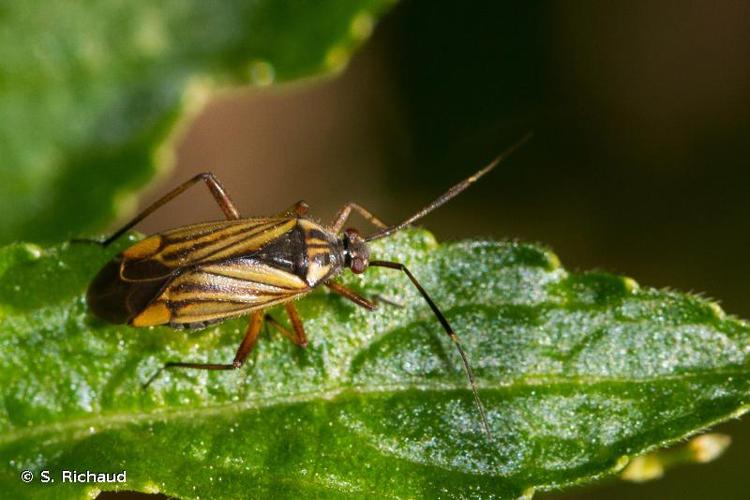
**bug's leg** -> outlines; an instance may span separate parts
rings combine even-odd
[[[371,296],[372,301],[378,304],[382,303],[391,306],[399,308],[404,308],[404,304],[379,294],[375,294]]]
[[[302,347],[306,347],[308,343],[307,337],[304,328],[304,326],[294,305],[292,302],[286,302],[285,307],[295,333],[295,343]]]
[[[375,216],[369,211],[358,204],[354,202],[348,202],[338,212],[331,226],[334,233],[338,234],[342,229],[349,217],[352,210],[354,210],[376,227],[380,229],[384,229],[388,226]]]
[[[404,264],[395,262],[374,260],[369,263],[370,266],[390,268],[404,272],[428,304],[441,325],[456,347],[462,360],[463,366],[470,384],[475,402],[480,415],[481,423],[490,441],[492,438],[484,407],[479,397],[474,375],[469,363],[468,358],[462,346],[457,335],[450,324],[447,319],[416,278]]]
[[[209,370],[231,370],[240,368],[244,363],[247,357],[252,350],[256,343],[263,323],[263,310],[251,314],[250,320],[244,337],[237,351],[233,362],[229,364],[199,363],[185,362],[167,362],[143,384],[143,389],[147,388],[165,369],[179,368]]]
[[[277,329],[281,334],[292,342],[296,342],[296,338],[295,334],[290,331],[283,325],[274,318],[269,314],[266,314],[264,318],[266,326],[267,324]]]
[[[295,344],[301,347],[307,347],[307,340],[304,336],[304,330],[301,338],[298,332],[293,332],[288,329],[274,318],[268,314],[266,314],[265,317],[266,324],[270,325],[277,329],[282,335],[291,341]]]
[[[377,307],[377,303],[358,294],[352,290],[338,283],[330,281],[324,284],[332,291],[344,297],[358,305],[372,311]]]
[[[220,181],[211,172],[205,172],[197,175],[180,185],[150,205],[139,214],[109,237],[105,241],[89,240],[73,240],[76,241],[86,241],[99,243],[103,246],[107,246],[118,238],[127,231],[165,204],[184,192],[192,186],[201,181],[205,182],[206,185],[227,219],[231,220],[240,218],[240,215]]]
[[[379,294],[373,295],[369,299],[346,287],[338,283],[332,281],[324,284],[334,292],[369,310],[373,310],[381,303],[397,307],[403,307],[403,305]]]
[[[277,215],[279,217],[301,217],[307,214],[310,208],[308,204],[304,200],[300,200],[293,205]]]

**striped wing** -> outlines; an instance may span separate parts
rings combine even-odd
[[[209,262],[234,259],[255,251],[289,231],[296,225],[296,218],[254,218],[237,220],[211,222],[185,226],[151,236],[123,251],[120,278],[126,281],[148,281],[162,279],[177,270]]]
[[[249,258],[203,265],[184,273],[176,275],[157,297],[139,314],[130,322],[134,326],[147,326],[165,324],[190,326],[204,324],[247,313],[291,300],[297,296],[309,292],[310,288],[305,281],[294,275]]]

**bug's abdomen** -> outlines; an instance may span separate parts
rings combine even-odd
[[[117,257],[104,266],[94,279],[88,289],[87,294],[87,302],[93,313],[99,318],[111,323],[120,324],[129,323],[132,319],[143,311],[161,291],[170,278],[168,277],[147,281],[132,282],[121,279],[120,272],[122,260]]]

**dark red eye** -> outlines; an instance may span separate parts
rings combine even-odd
[[[359,258],[355,258],[352,262],[351,267],[352,272],[356,274],[360,274],[364,272],[366,268],[366,264],[365,264],[364,260],[363,260]]]

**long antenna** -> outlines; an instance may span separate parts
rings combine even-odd
[[[480,178],[492,170],[506,159],[514,152],[528,141],[534,134],[529,132],[493,160],[486,166],[474,174],[455,185],[428,205],[404,221],[396,225],[387,227],[376,232],[365,238],[367,242],[380,239],[400,230],[416,221],[444,204],[462,192],[475,182]]]
[[[461,357],[463,366],[471,388],[475,404],[479,414],[480,422],[489,441],[492,441],[492,435],[484,407],[479,396],[478,390],[474,375],[467,356],[457,335],[445,316],[416,278],[405,265],[395,262],[374,260],[369,263],[370,266],[383,267],[403,271],[414,285],[428,304],[441,325],[456,347]]]

